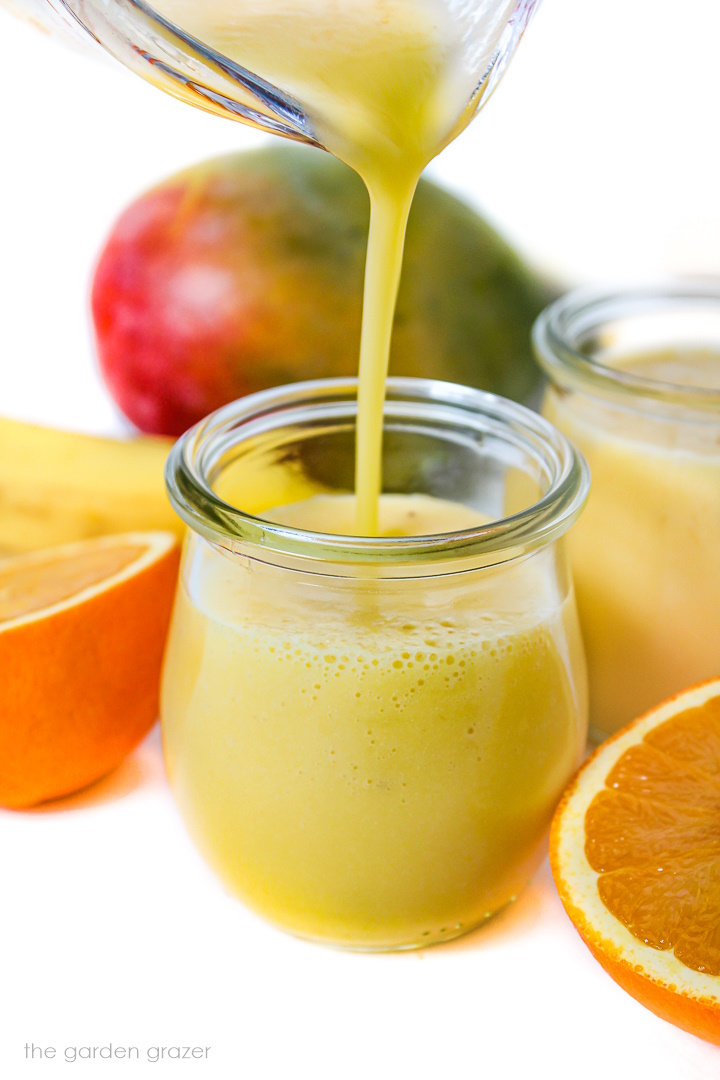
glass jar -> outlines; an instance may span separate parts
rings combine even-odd
[[[709,282],[677,282],[622,291],[581,289],[554,303],[537,321],[534,337],[537,355],[550,381],[543,407],[544,414],[582,450],[592,470],[592,491],[585,514],[568,542],[589,669],[591,732],[600,739],[662,700],[696,682],[720,674],[720,284]]]
[[[544,839],[554,807],[583,750],[587,726],[585,669],[572,587],[561,538],[581,511],[588,489],[587,467],[569,443],[542,418],[509,401],[451,384],[411,379],[390,379],[385,413],[384,491],[435,496],[473,508],[488,524],[441,535],[377,539],[306,532],[262,519],[271,509],[315,494],[352,492],[357,381],[342,379],[290,386],[246,397],[211,416],[176,443],[168,462],[167,481],[173,506],[190,527],[166,656],[160,709],[169,780],[192,837],[231,891],[272,921],[302,936],[362,949],[411,948],[445,940],[471,929],[516,897],[544,856]]]

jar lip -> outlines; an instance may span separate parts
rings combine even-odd
[[[540,365],[554,384],[568,389],[593,391],[601,396],[628,401],[640,398],[673,406],[681,406],[703,413],[716,413],[720,408],[720,389],[679,384],[653,379],[604,364],[582,349],[577,339],[601,328],[605,323],[643,314],[679,312],[690,306],[717,312],[720,328],[720,278],[664,278],[642,283],[582,286],[562,296],[543,311],[534,324],[532,338],[535,353]]]
[[[207,477],[220,454],[243,441],[243,429],[257,428],[257,422],[271,421],[281,427],[296,423],[300,413],[318,415],[337,405],[356,411],[357,378],[337,378],[297,383],[256,393],[222,407],[184,434],[172,447],[164,473],[170,501],[178,515],[196,532],[220,547],[247,554],[250,546],[260,558],[264,553],[330,563],[387,565],[417,563],[433,566],[440,562],[474,559],[490,564],[509,560],[554,541],[572,525],[585,503],[589,488],[589,470],[583,457],[571,443],[544,418],[519,404],[486,392],[436,380],[393,377],[387,381],[386,410],[403,404],[429,407],[463,419],[499,423],[536,454],[542,454],[550,479],[547,492],[535,504],[514,515],[479,527],[429,536],[380,538],[319,533],[274,523],[245,512],[218,498]]]

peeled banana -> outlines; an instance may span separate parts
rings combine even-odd
[[[171,509],[164,487],[164,463],[172,443],[169,439],[145,436],[125,440],[95,437],[0,418],[0,556],[51,546],[96,535],[139,530],[168,529],[181,535],[185,527]]]

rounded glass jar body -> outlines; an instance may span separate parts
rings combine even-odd
[[[169,486],[175,505],[194,530],[187,541],[165,665],[161,712],[168,774],[178,803],[200,849],[231,890],[262,915],[302,936],[360,949],[412,948],[451,938],[472,928],[516,897],[544,856],[544,839],[554,807],[582,752],[587,726],[584,659],[561,535],[581,510],[588,484],[583,462],[542,419],[509,402],[446,384],[391,379],[385,415],[384,490],[460,500],[491,521],[487,526],[433,537],[375,539],[306,533],[262,521],[262,513],[315,493],[344,492],[352,485],[355,387],[349,379],[258,394],[216,414],[178,445],[168,466]]]
[[[586,511],[568,541],[589,670],[591,733],[601,739],[665,698],[694,683],[718,674],[720,655],[720,285],[688,282],[619,292],[580,290],[558,301],[539,318],[535,332],[536,352],[550,380],[542,413],[580,447],[591,468],[592,489]]]

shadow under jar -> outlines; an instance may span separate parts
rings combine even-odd
[[[538,320],[534,333],[537,356],[550,380],[542,413],[580,447],[591,468],[592,489],[586,511],[568,541],[589,670],[591,733],[601,739],[664,699],[694,683],[720,674],[720,283],[683,281],[620,291],[581,289],[557,301]]]
[[[166,476],[173,505],[190,527],[166,656],[161,707],[164,746],[171,788],[200,851],[232,891],[268,919],[301,936],[361,949],[407,949],[449,939],[473,928],[515,898],[542,860],[551,813],[584,748],[587,723],[585,668],[574,599],[561,537],[582,510],[588,487],[586,465],[565,439],[538,415],[503,399],[443,382],[390,379],[384,415],[384,492],[428,496],[464,504],[483,525],[431,536],[371,538],[309,532],[268,521],[276,507],[311,497],[353,491],[356,381],[342,380],[300,384],[255,395],[221,409],[181,439],[170,455]]]

